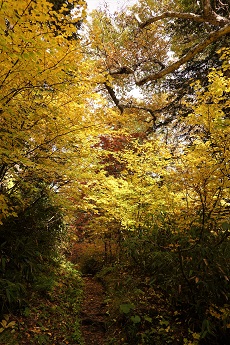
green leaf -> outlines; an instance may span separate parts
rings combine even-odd
[[[142,322],[141,321],[141,320],[140,316],[136,315],[131,317],[131,321],[135,324]]]
[[[120,311],[125,314],[127,314],[131,311],[130,310],[134,309],[134,305],[129,303],[127,304],[121,304],[120,307]]]
[[[145,315],[144,320],[149,322],[152,323],[152,318],[148,316],[146,316]]]
[[[6,294],[9,304],[11,301],[11,295],[8,289],[6,289]]]
[[[230,223],[228,222],[224,222],[221,224],[223,229],[226,231],[229,229],[230,229]]]
[[[160,325],[163,325],[168,326],[169,325],[169,321],[163,320],[161,320],[160,323]]]

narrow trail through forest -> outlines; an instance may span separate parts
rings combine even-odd
[[[107,316],[106,311],[106,306],[104,300],[105,294],[104,289],[101,283],[96,280],[96,278],[90,275],[88,275],[83,277],[84,285],[84,295],[81,312],[81,331],[86,345],[105,345],[106,331],[106,320]]]

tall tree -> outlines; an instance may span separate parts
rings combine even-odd
[[[66,216],[65,210],[75,203],[74,209],[81,203],[85,180],[91,178],[97,161],[92,148],[99,136],[107,128],[111,118],[108,110],[98,107],[102,100],[94,90],[99,78],[94,72],[95,62],[85,57],[81,47],[81,40],[70,39],[76,34],[76,23],[84,19],[84,2],[79,2],[73,17],[65,1],[59,2],[60,6],[53,8],[52,4],[45,0],[40,1],[24,0],[17,2],[7,0],[0,3],[0,49],[1,53],[0,92],[0,253],[1,257],[0,278],[0,301],[3,309],[10,304],[18,305],[24,296],[28,287],[53,255],[63,234],[64,220],[71,218],[71,212]]]
[[[95,14],[91,28],[91,37],[92,47],[99,59],[105,75],[104,88],[114,105],[122,112],[127,109],[138,109],[139,113],[144,112],[147,121],[152,120],[150,129],[162,127],[178,119],[180,113],[185,116],[188,108],[184,106],[184,99],[192,98],[190,84],[192,80],[202,79],[206,82],[210,67],[216,67],[220,64],[217,50],[229,44],[230,23],[228,15],[229,5],[227,1],[222,2],[206,0],[200,2],[190,1],[146,1],[142,0],[125,13],[118,13],[113,16],[102,12]],[[137,103],[130,90],[137,90],[146,97],[143,101],[139,98]]]
[[[53,13],[51,4],[45,1],[37,2],[26,0],[12,6],[11,1],[6,1],[1,4],[1,36],[0,40],[1,54],[1,91],[0,95],[1,107],[1,194],[1,220],[9,214],[17,214],[17,210],[11,204],[10,199],[12,195],[20,200],[21,208],[25,208],[32,194],[29,187],[29,181],[44,181],[52,188],[58,188],[69,180],[65,171],[65,166],[71,155],[75,155],[82,145],[86,148],[89,144],[81,143],[90,127],[89,120],[89,112],[86,108],[87,98],[92,90],[93,80],[88,77],[93,63],[84,61],[79,42],[70,42],[68,37],[77,30],[71,20],[62,27],[63,10]],[[17,190],[21,189],[21,184],[28,184],[28,201],[25,195],[21,197]],[[81,8],[77,16],[81,18]],[[94,117],[96,127],[98,118]],[[57,27],[61,28],[57,32]],[[50,26],[51,21],[54,25]]]

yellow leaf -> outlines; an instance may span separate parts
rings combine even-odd
[[[6,320],[2,320],[1,323],[4,328],[6,328],[7,325],[7,321]]]
[[[8,325],[7,323],[7,328],[12,327],[14,327],[16,323],[15,321],[11,321]]]

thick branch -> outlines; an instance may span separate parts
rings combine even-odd
[[[174,63],[165,68],[159,72],[148,76],[138,81],[135,83],[139,86],[146,84],[147,82],[157,80],[173,72],[179,68],[181,66],[192,59],[197,55],[203,51],[207,46],[216,41],[221,37],[225,35],[230,33],[230,22],[229,24],[220,29],[216,31],[211,32],[205,40],[199,43],[189,50],[184,56]]]
[[[121,104],[120,106],[120,102],[115,93],[115,92],[111,86],[106,83],[104,83],[105,87],[107,90],[113,101],[118,108],[121,112],[122,114],[124,110],[124,108]]]
[[[204,6],[204,14],[202,15],[197,15],[193,13],[184,13],[172,11],[167,11],[157,16],[152,17],[145,21],[146,22],[141,22],[139,18],[136,15],[136,19],[137,19],[139,23],[139,27],[143,29],[143,28],[162,19],[169,18],[181,19],[190,20],[200,23],[204,23],[205,22],[211,24],[215,26],[224,26],[227,24],[229,24],[230,20],[215,13],[211,8],[210,2],[209,1],[205,1]]]
[[[212,15],[213,12],[210,0],[203,0],[203,8],[204,16],[208,17],[206,16]]]
[[[110,75],[125,74],[133,74],[134,71],[130,68],[125,66],[121,67],[120,67],[116,69],[110,71]]]
[[[139,24],[139,27],[142,29],[149,25],[158,21],[162,19],[168,18],[185,19],[192,20],[201,23],[205,22],[205,20],[202,15],[198,15],[191,13],[183,13],[171,11],[167,11],[157,16],[152,17],[147,20],[146,21]]]

